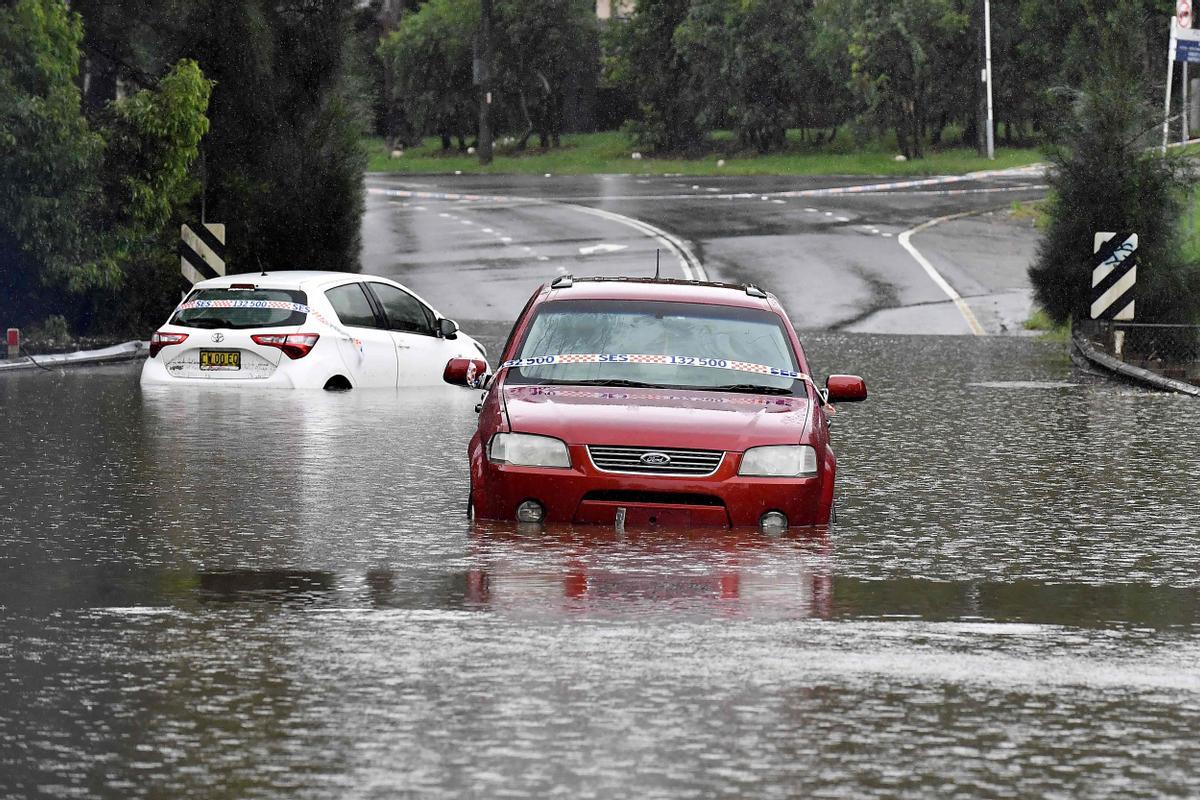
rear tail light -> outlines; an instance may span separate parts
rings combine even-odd
[[[252,340],[258,345],[278,348],[291,359],[300,359],[309,353],[320,338],[318,333],[294,333],[292,334],[259,334],[251,336]]]
[[[149,357],[154,358],[163,347],[181,344],[187,339],[189,334],[158,331],[151,336],[149,347]]]

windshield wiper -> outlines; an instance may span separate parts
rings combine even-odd
[[[792,389],[788,388],[768,386],[759,384],[735,384],[731,385],[725,385],[701,387],[694,388],[710,391],[736,392],[777,395],[793,395]]]
[[[552,385],[572,385],[595,386],[628,387],[629,388],[663,388],[662,385],[621,379],[593,379],[589,380],[551,381]]]

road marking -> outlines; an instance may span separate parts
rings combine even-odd
[[[460,195],[449,193],[402,190],[367,187],[367,193],[372,194],[429,199],[498,202],[518,201],[532,205],[551,205],[603,218],[632,228],[654,239],[677,256],[680,269],[686,279],[708,281],[707,272],[698,258],[684,241],[661,228],[625,215],[568,202],[537,198],[523,198],[507,196]],[[442,218],[458,218],[448,213],[439,213]],[[539,260],[550,260],[546,257],[538,256]],[[772,200],[776,203],[784,203],[784,200]]]
[[[653,238],[677,256],[680,269],[687,280],[709,281],[705,268],[686,243],[667,231],[645,222],[613,212],[564,202],[561,207],[573,209],[579,212],[596,216],[631,227],[640,232]]]
[[[616,252],[627,249],[627,245],[603,243],[597,245],[580,247],[578,252],[583,255],[591,255],[595,254]]]
[[[978,213],[971,211],[935,218],[899,234],[898,242],[917,262],[940,289],[954,302],[973,334],[977,336],[983,336],[985,332],[970,308],[962,297],[911,243],[912,235],[942,223]]]

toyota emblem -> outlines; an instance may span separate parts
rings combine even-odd
[[[639,460],[644,464],[650,466],[663,466],[668,465],[672,462],[670,456],[661,452],[651,451],[641,455]]]
[[[220,332],[212,333],[211,339],[213,342],[218,343],[223,342],[225,338],[224,334]]]

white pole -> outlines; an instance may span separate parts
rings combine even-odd
[[[994,133],[992,79],[990,20],[990,0],[984,0],[985,52],[985,65],[987,100],[987,155],[989,160],[994,160]]]
[[[1190,136],[1188,115],[1189,111],[1188,72],[1188,62],[1184,61],[1182,64],[1181,111],[1182,115],[1181,126],[1181,143],[1186,144]]]
[[[1170,24],[1170,44],[1168,54],[1168,65],[1164,104],[1164,118],[1162,136],[1162,155],[1166,156],[1168,144],[1171,90],[1173,75],[1173,68],[1175,53],[1175,40],[1176,19],[1172,16]]]

